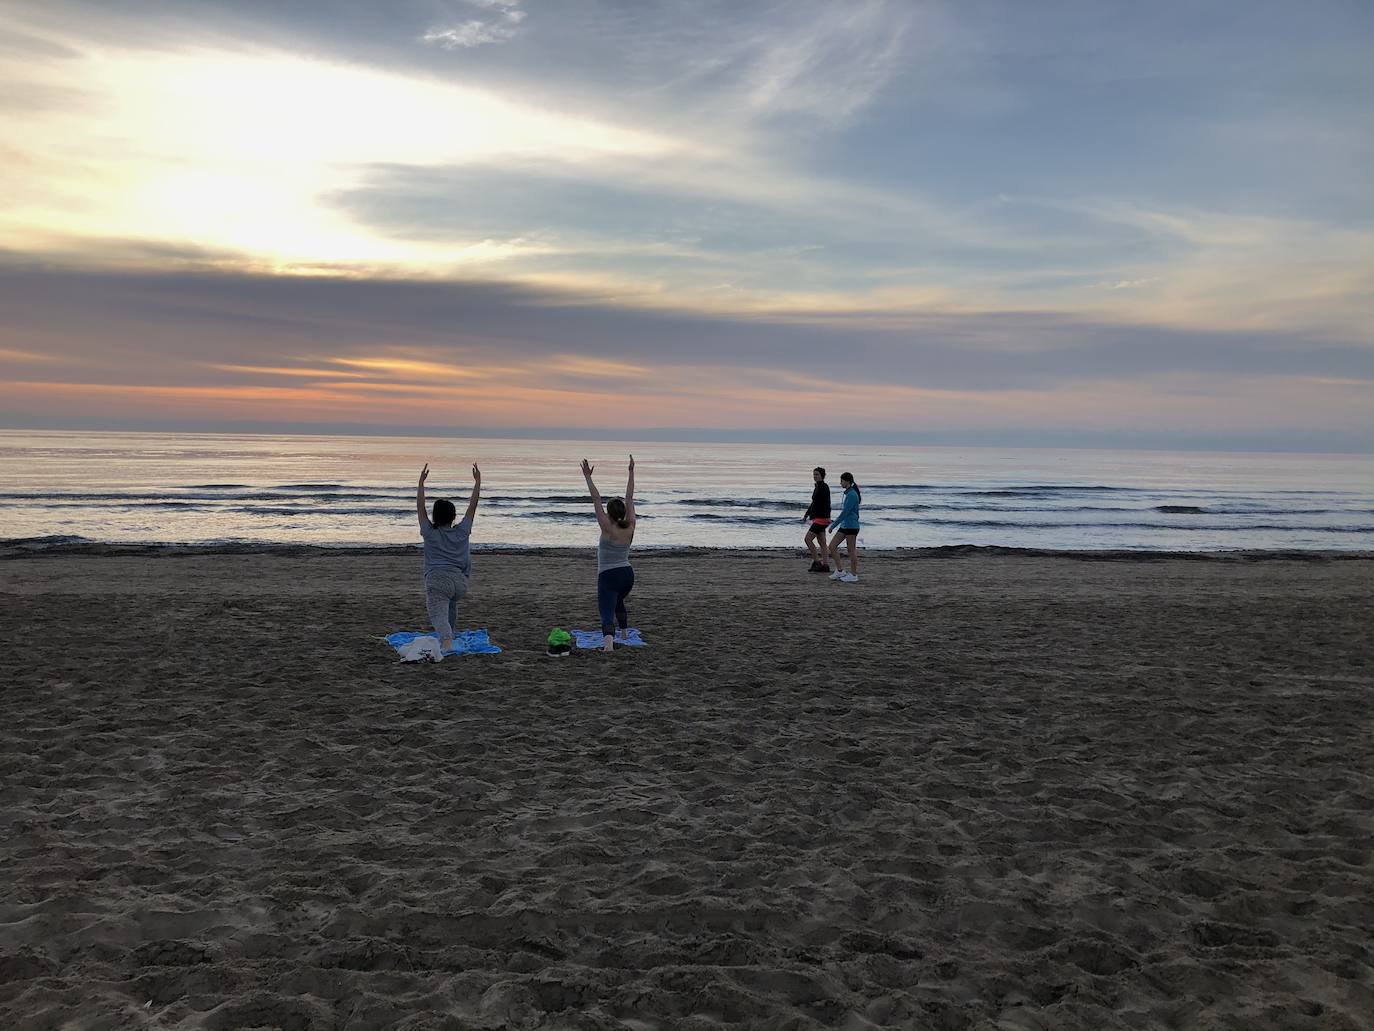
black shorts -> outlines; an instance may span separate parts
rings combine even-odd
[[[806,534],[819,536],[823,538],[827,528],[826,524],[817,523],[813,521],[807,528]]]
[[[841,535],[847,537],[858,537],[859,529],[840,528],[835,531],[836,536]]]

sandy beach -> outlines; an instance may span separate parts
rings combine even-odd
[[[553,661],[542,653],[548,628],[593,625],[593,553],[478,554],[462,624],[487,628],[506,653],[403,666],[378,637],[424,625],[416,555],[295,551],[272,554],[121,554],[12,557],[0,562],[4,729],[0,730],[0,1028],[345,1031],[500,1028],[1184,1029],[1364,1029],[1374,1018],[1374,558],[1074,558],[1070,556],[947,552],[867,555],[860,585],[833,584],[789,554],[639,553],[630,613],[650,647]]]

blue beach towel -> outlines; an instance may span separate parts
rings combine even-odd
[[[604,636],[600,630],[594,631],[574,630],[570,631],[575,641],[575,646],[580,649],[600,649],[604,647]],[[631,628],[627,630],[628,638],[624,640],[617,636],[614,646],[644,647],[647,643],[641,639],[638,629]]]
[[[456,634],[452,646],[443,653],[446,655],[487,654],[499,654],[502,650],[491,642],[486,629],[460,631]],[[432,632],[397,632],[386,636],[385,641],[399,653],[406,644],[420,637],[436,637]]]

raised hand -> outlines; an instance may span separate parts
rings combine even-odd
[[[581,469],[585,477],[590,479],[594,471],[594,466],[592,465],[584,458],[581,463]]]
[[[481,479],[481,475],[478,467],[474,462],[472,469],[473,479],[476,484],[480,485]]]
[[[419,476],[419,483],[423,485],[426,481],[429,474],[429,468],[426,462]]]
[[[630,454],[628,468],[632,473],[635,467],[635,462],[632,454]]]

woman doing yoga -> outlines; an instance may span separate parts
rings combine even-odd
[[[633,500],[635,463],[632,454],[629,461],[627,485],[624,498],[611,498],[604,505],[592,478],[594,467],[585,459],[580,463],[601,532],[598,545],[598,570],[597,593],[601,630],[604,637],[604,651],[613,652],[615,628],[618,624],[622,639],[628,638],[628,620],[625,601],[634,584],[634,572],[629,559],[629,552],[634,536],[636,519]]]

